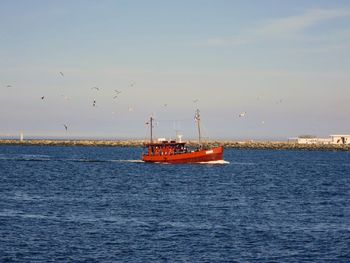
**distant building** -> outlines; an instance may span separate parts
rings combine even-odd
[[[300,144],[330,144],[331,140],[332,139],[320,138],[316,137],[308,138],[302,137],[298,137],[297,139],[297,143]]]
[[[301,144],[346,144],[350,144],[350,135],[330,135],[330,138],[319,138],[315,136],[312,136],[309,135],[305,136],[300,136],[295,138],[291,138],[287,141]]]
[[[350,135],[330,135],[331,139],[331,144],[350,144]]]

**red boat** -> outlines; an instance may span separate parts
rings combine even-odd
[[[168,141],[162,141],[154,143],[152,137],[153,120],[152,116],[147,124],[151,125],[150,126],[151,136],[150,142],[144,145],[147,149],[147,153],[142,155],[142,160],[146,162],[161,163],[203,163],[219,161],[223,161],[223,148],[222,146],[211,148],[204,148],[201,143],[200,128],[200,121],[199,110],[196,111],[195,120],[197,121],[199,136],[199,144],[197,148],[192,150],[187,147],[185,142]]]

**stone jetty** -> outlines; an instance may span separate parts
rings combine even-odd
[[[300,144],[288,142],[263,141],[221,141],[209,141],[204,143],[204,147],[209,147],[218,145],[222,145],[226,148],[243,149],[251,149],[274,150],[298,150],[321,151],[350,151],[350,145],[321,144]],[[26,140],[22,141],[18,140],[0,140],[0,145],[10,145],[33,146],[76,146],[99,147],[141,147],[148,141],[140,140],[71,140]],[[193,147],[197,146],[197,142],[193,141],[187,141],[188,145]]]
[[[350,144],[346,145],[332,144],[301,144],[289,142],[276,142],[272,141],[258,142],[247,141],[243,142],[223,141],[219,141],[215,143],[222,145],[226,148],[247,149],[255,149],[278,150],[298,150],[321,151],[350,151]]]
[[[77,146],[104,147],[110,146],[111,147],[142,147],[144,142],[143,140],[123,140],[118,141],[106,140],[22,140],[24,141],[16,140],[0,140],[0,145],[12,145],[35,146]]]

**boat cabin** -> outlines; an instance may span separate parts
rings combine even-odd
[[[167,142],[169,141],[161,141],[163,142],[145,144],[145,147],[147,147],[149,156],[154,156],[173,155],[180,154],[189,152],[188,148],[185,145],[185,143],[173,141]]]

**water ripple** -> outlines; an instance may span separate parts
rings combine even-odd
[[[261,151],[249,150],[225,150],[226,165],[147,165],[140,161],[141,150],[136,148],[82,147],[32,147],[0,146],[0,262],[194,262],[348,262],[350,237],[350,177],[349,154],[345,152]]]

